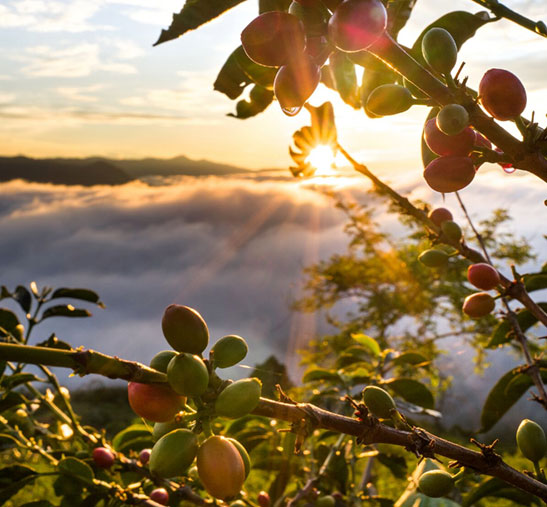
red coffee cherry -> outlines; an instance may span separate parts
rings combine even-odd
[[[440,227],[443,222],[453,220],[453,215],[448,209],[444,208],[437,208],[429,211],[428,217],[434,224]]]
[[[162,385],[144,384],[133,382],[128,382],[128,398],[130,406],[137,415],[154,422],[166,422],[171,420],[182,408],[185,402],[185,398],[177,394],[169,387]]]
[[[468,267],[467,276],[469,282],[479,289],[487,291],[495,288],[501,282],[499,272],[493,267],[486,263],[477,263]]]
[[[475,175],[475,169],[471,157],[454,156],[449,157],[440,157],[430,162],[424,171],[424,177],[428,185],[434,190],[442,193],[446,193],[458,191],[464,188],[471,183]]]
[[[446,135],[437,127],[436,118],[431,118],[426,124],[424,128],[424,138],[427,145],[435,154],[442,156],[467,156],[472,150],[476,140],[475,132],[469,127],[465,128],[463,131],[456,135]]]
[[[257,497],[257,501],[260,507],[270,507],[271,502],[269,494],[265,491],[261,491],[258,495]]]
[[[378,0],[345,0],[336,9],[329,21],[328,28],[329,37],[332,43],[339,49],[346,52],[356,52],[367,48],[373,44],[385,31],[387,24],[387,12],[383,4]]]
[[[313,36],[307,38],[306,50],[305,51],[318,66],[323,66],[326,61],[329,57],[333,50],[333,47],[325,36]]]
[[[139,454],[138,460],[142,465],[146,465],[149,461],[151,453],[151,449],[142,449]]]
[[[494,310],[495,306],[495,300],[486,292],[480,292],[469,295],[464,301],[462,311],[471,318],[476,319],[486,316]]]
[[[168,505],[169,501],[169,495],[166,489],[162,488],[156,488],[150,493],[149,498],[154,501],[162,505]]]
[[[260,15],[251,22],[241,33],[241,40],[243,48],[250,59],[259,65],[275,67],[282,66],[290,62],[293,56],[301,54],[305,50],[306,40],[304,28],[302,22],[297,17],[287,13],[278,11],[271,11]]]
[[[114,463],[115,457],[111,450],[107,448],[103,447],[98,447],[93,450],[92,454],[92,458],[94,462],[98,467],[106,469],[111,467]]]
[[[502,69],[490,69],[484,75],[479,85],[479,96],[482,104],[486,111],[495,118],[502,121],[509,120],[519,116],[524,111],[527,101],[526,91],[519,78],[512,73]]]

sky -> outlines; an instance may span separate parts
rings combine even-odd
[[[244,2],[216,20],[171,42],[152,48],[161,30],[169,25],[172,13],[180,10],[183,0],[73,0],[0,0],[0,155],[23,154],[36,157],[97,155],[117,158],[170,157],[179,155],[228,163],[248,168],[285,167],[290,163],[287,151],[292,132],[307,122],[305,112],[288,119],[274,103],[265,113],[246,121],[226,117],[236,105],[212,88],[217,72],[231,51],[238,46],[240,31],[256,16],[256,1]],[[544,80],[547,63],[547,41],[505,20],[482,27],[475,38],[465,44],[460,54],[460,61],[466,61],[465,74],[470,76],[469,84],[476,87],[481,76],[490,67],[503,67],[518,74],[528,90],[529,100],[528,115],[533,108],[542,119],[547,111],[547,86]],[[336,109],[341,142],[353,153],[369,162],[415,164],[419,159],[419,130],[427,111],[419,106],[393,118],[372,120],[340,103],[334,94],[321,85],[310,101],[316,105],[327,99],[333,100]],[[469,0],[446,2],[419,0],[409,23],[401,32],[400,41],[410,46],[424,26],[449,10],[464,9],[475,13],[481,8]],[[506,3],[534,20],[546,15],[543,0],[515,0]]]

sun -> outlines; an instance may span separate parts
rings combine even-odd
[[[314,176],[333,176],[337,174],[335,168],[335,155],[331,146],[325,145],[319,145],[311,150],[305,161],[317,169],[316,170]]]

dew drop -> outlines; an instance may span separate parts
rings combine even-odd
[[[288,116],[294,116],[298,114],[301,111],[302,107],[302,106],[298,107],[281,107],[283,113]]]

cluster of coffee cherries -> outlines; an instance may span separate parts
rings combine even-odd
[[[469,266],[467,272],[467,279],[473,286],[482,290],[466,297],[461,310],[468,316],[475,319],[483,317],[491,313],[495,307],[495,299],[487,292],[496,289],[500,285],[501,279],[498,271],[488,263],[476,263]],[[430,211],[428,218],[441,229],[440,239],[450,245],[461,242],[463,236],[461,228],[453,219],[452,213],[447,208],[437,208]],[[452,254],[439,247],[424,250],[418,258],[421,263],[430,268],[441,268],[446,267]]]

